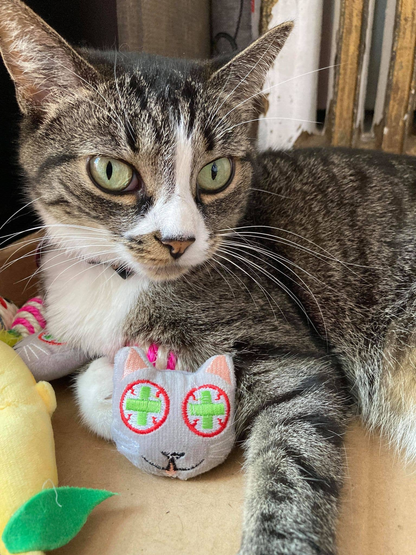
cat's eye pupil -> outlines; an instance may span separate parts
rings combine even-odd
[[[233,176],[233,162],[231,158],[223,157],[212,161],[204,166],[200,171],[197,177],[197,184],[200,191],[206,194],[215,194],[227,187],[232,180]]]
[[[215,180],[217,176],[218,172],[218,169],[216,163],[214,162],[211,167],[211,174],[212,180]]]
[[[95,156],[88,159],[88,168],[90,176],[94,184],[106,191],[116,194],[123,192],[129,192],[135,190],[139,184],[137,176],[132,167],[128,164],[120,160],[103,156]]]
[[[110,180],[112,176],[113,172],[113,167],[111,162],[109,161],[106,167],[106,173],[108,180]]]

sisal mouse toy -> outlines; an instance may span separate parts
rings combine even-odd
[[[206,361],[195,373],[173,370],[158,370],[154,368],[142,350],[136,347],[125,347],[118,352],[115,359],[114,374],[112,434],[118,450],[136,466],[149,473],[186,480],[209,470],[224,461],[232,449],[235,439],[234,413],[235,409],[235,379],[232,359],[228,356],[215,356]]]

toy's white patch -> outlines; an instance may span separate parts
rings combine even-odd
[[[192,137],[188,137],[182,122],[177,129],[177,137],[175,157],[175,187],[173,193],[162,195],[144,218],[124,235],[130,238],[157,232],[161,233],[162,237],[171,238],[180,238],[195,237],[195,241],[186,251],[177,263],[181,266],[187,267],[199,264],[205,261],[208,248],[209,233],[202,216],[198,209],[192,194],[192,164],[193,160]]]

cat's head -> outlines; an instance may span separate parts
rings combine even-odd
[[[235,400],[235,381],[232,359],[228,356],[215,356],[210,359],[195,373],[172,370],[157,370],[148,361],[143,351],[135,347],[127,347],[120,350],[115,359],[114,380],[112,433],[118,449],[123,454],[136,466],[149,473],[183,479],[187,479],[207,471],[221,463],[226,458],[233,446],[235,438],[234,418]]]
[[[271,30],[228,63],[174,60],[141,54],[110,53],[74,50],[56,33],[19,0],[0,0],[0,46],[5,63],[15,84],[19,105],[24,116],[21,136],[20,161],[25,173],[28,194],[55,243],[67,247],[71,256],[128,268],[153,280],[173,279],[210,259],[221,244],[221,233],[235,226],[244,214],[253,173],[249,122],[256,118],[256,104],[267,72],[291,31],[292,23],[285,23]]]

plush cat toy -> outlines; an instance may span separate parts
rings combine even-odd
[[[214,356],[204,363],[196,373],[172,370],[156,370],[141,349],[134,347],[125,347],[118,352],[115,359],[112,434],[118,450],[136,466],[149,473],[186,480],[209,470],[224,461],[232,449],[235,439],[234,413],[235,407],[235,379],[232,360],[230,356]]]
[[[0,551],[1,555],[16,553],[31,555],[43,555],[43,551],[48,551],[59,548],[67,543],[80,531],[93,507],[114,494],[108,491],[83,488],[57,487],[58,477],[51,417],[56,407],[55,392],[48,382],[36,382],[30,371],[13,349],[0,341]]]
[[[112,435],[119,451],[135,465],[147,472],[183,479],[187,479],[207,471],[224,461],[231,450],[235,439],[234,421],[235,381],[232,359],[227,356],[212,357],[196,373],[175,371],[175,356],[170,352],[167,364],[168,370],[161,371],[154,368],[158,348],[152,344],[147,354],[135,347],[122,348],[115,358]],[[66,375],[88,362],[89,357],[81,351],[71,348],[44,329],[19,340],[14,348],[30,369],[36,380],[53,380]]]
[[[37,381],[42,380],[49,381],[60,378],[72,372],[90,360],[88,355],[77,349],[70,347],[65,343],[51,335],[46,329],[20,340],[14,347],[15,350],[24,361],[31,371]]]

